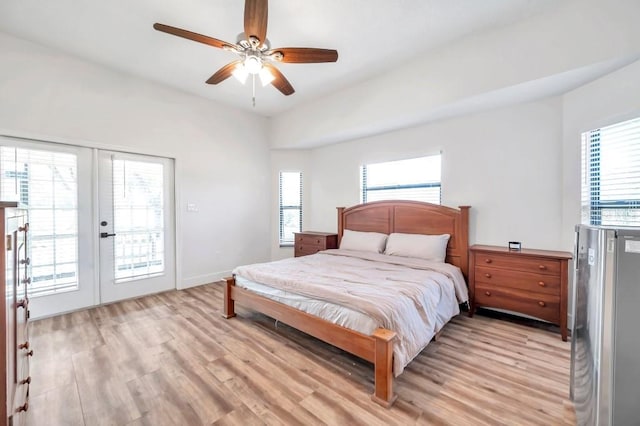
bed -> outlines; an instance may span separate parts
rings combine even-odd
[[[244,288],[244,277],[235,277],[225,278],[224,317],[229,318],[235,316],[235,303],[260,312],[368,361],[374,364],[374,392],[371,399],[383,406],[390,407],[396,399],[393,389],[394,367],[394,344],[401,343],[396,331],[382,327],[375,328],[370,332],[363,332],[334,323],[281,302],[274,297],[267,295],[268,291],[258,291],[251,287]],[[468,278],[468,218],[469,206],[462,206],[457,209],[433,204],[410,201],[382,201],[363,204],[348,208],[338,207],[338,238],[340,242],[347,231],[365,232],[437,235],[444,234],[450,235],[446,248],[446,263],[456,266],[463,283]],[[287,262],[317,263],[326,261],[333,257],[342,258],[344,250],[331,251],[289,260]]]

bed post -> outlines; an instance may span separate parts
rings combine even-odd
[[[375,340],[375,354],[374,358],[375,380],[375,388],[372,400],[388,409],[395,401],[397,397],[393,392],[393,342],[396,336],[396,332],[381,328],[379,328],[371,335]]]
[[[470,206],[459,206],[460,211],[461,215],[461,229],[460,236],[463,240],[459,242],[461,242],[464,249],[461,253],[461,263],[460,267],[463,273],[464,277],[468,283],[469,277],[469,249],[468,251],[469,243],[469,212]]]
[[[345,207],[337,207],[338,216],[337,220],[338,230],[338,246],[340,244],[344,229],[344,213]]]
[[[224,310],[223,317],[228,319],[235,316],[235,303],[232,297],[232,287],[235,287],[235,277],[227,277],[222,280],[225,286],[224,293]]]

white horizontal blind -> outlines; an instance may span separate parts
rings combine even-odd
[[[585,132],[582,136],[582,223],[594,225],[617,226],[640,226],[640,118]]]
[[[77,159],[76,154],[2,146],[0,150],[0,174],[1,178],[0,197],[4,200],[20,201],[27,210],[29,223],[28,245],[32,283],[29,292],[33,297],[78,289],[78,200]]]
[[[441,204],[441,155],[436,155],[405,160],[371,164],[361,166],[361,202],[367,202],[385,200],[409,200],[429,202],[435,204]]]
[[[116,283],[162,274],[165,269],[164,224],[164,206],[165,198],[163,182],[164,175],[163,164],[156,163],[113,159],[113,216],[115,237],[114,244],[114,269]]]
[[[279,241],[280,245],[290,245],[294,243],[294,233],[302,231],[302,172],[295,172],[280,172],[279,179]]]

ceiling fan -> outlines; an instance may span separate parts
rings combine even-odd
[[[250,75],[253,81],[254,101],[255,107],[255,79],[257,74],[264,86],[271,84],[286,96],[293,94],[295,90],[287,79],[273,64],[278,62],[291,63],[313,63],[336,62],[338,58],[338,51],[329,49],[289,47],[272,49],[266,36],[268,15],[268,0],[245,0],[244,19],[244,32],[239,35],[236,43],[231,43],[182,29],[158,23],[152,25],[156,30],[233,52],[240,57],[219,69],[205,82],[209,84],[218,84],[233,75],[243,83]]]

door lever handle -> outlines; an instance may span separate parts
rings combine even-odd
[[[101,238],[105,238],[113,236],[116,236],[116,234],[114,233],[101,232],[100,235]]]

